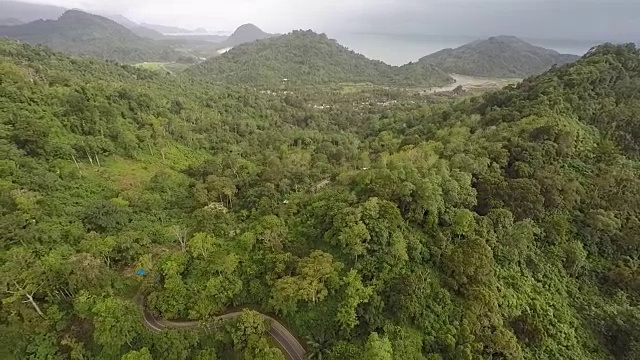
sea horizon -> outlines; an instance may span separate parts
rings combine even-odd
[[[349,49],[373,59],[382,61],[388,64],[398,66],[417,61],[421,58],[444,49],[455,48],[476,40],[489,38],[491,36],[437,35],[403,34],[360,32],[328,32],[327,35]],[[534,45],[554,50],[562,53],[582,56],[595,46],[608,41],[588,40],[556,39],[544,39],[524,37],[519,38]]]

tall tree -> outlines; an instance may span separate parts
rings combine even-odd
[[[380,360],[393,360],[393,351],[389,339],[385,336],[382,337],[373,331],[368,338],[364,350],[363,359]]]

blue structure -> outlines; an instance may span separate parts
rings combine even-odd
[[[143,276],[147,274],[149,272],[146,270],[142,269],[138,269],[136,272],[137,275],[139,276]]]

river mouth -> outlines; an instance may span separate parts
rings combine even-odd
[[[455,89],[460,86],[466,91],[483,90],[492,90],[499,89],[511,84],[515,84],[523,80],[522,79],[510,78],[499,78],[479,77],[454,74],[449,75],[454,79],[455,83],[440,87],[434,87],[424,90],[423,94],[447,92],[453,91]]]

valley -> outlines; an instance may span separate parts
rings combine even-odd
[[[487,36],[435,52],[425,48],[418,61],[392,65],[364,55],[325,34],[308,29],[269,33],[248,22],[228,35],[167,25],[151,17],[135,22],[113,10],[101,15],[61,7],[0,0],[0,116],[0,359],[202,360],[206,359],[279,360],[622,359],[640,359],[640,49],[634,44],[602,43],[580,57],[543,48],[513,36]]]

